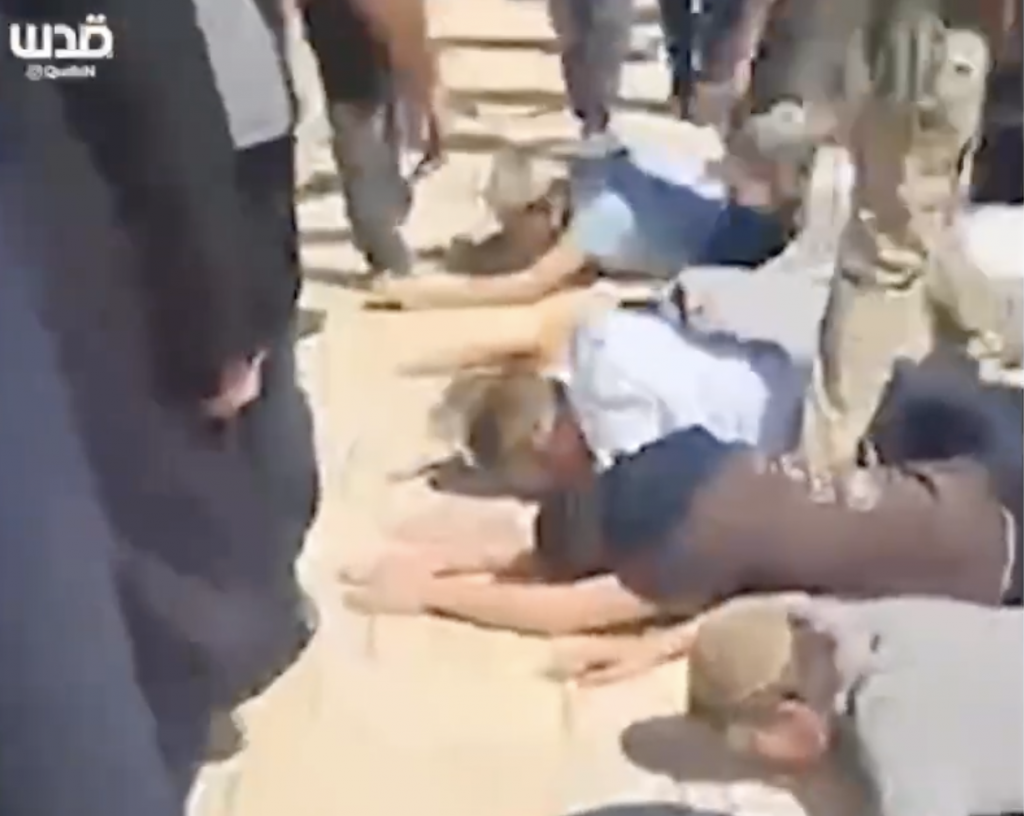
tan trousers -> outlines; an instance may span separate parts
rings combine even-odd
[[[1000,307],[985,273],[968,261],[957,241],[954,224],[961,202],[961,175],[971,154],[980,122],[989,58],[985,41],[973,32],[952,30],[949,38],[937,109],[926,114],[895,109],[869,97],[858,112],[849,141],[857,170],[850,217],[840,242],[835,273],[820,329],[818,354],[805,407],[802,451],[814,473],[834,471],[851,465],[898,358],[920,360],[941,340],[965,344],[976,357],[999,354]]]

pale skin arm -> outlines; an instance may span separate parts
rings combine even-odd
[[[538,367],[558,362],[562,359],[572,334],[581,321],[589,315],[609,309],[619,304],[617,298],[599,290],[588,288],[557,293],[543,299],[535,305],[491,307],[485,313],[475,312],[462,337],[458,331],[449,332],[432,347],[422,348],[429,338],[424,337],[413,355],[399,365],[400,372],[409,375],[433,375],[456,372],[468,368],[503,364],[516,360],[526,361]],[[480,336],[479,328],[482,324],[488,327],[486,336]]]
[[[572,639],[558,648],[546,672],[549,677],[558,680],[571,680],[582,685],[598,685],[616,682],[650,671],[660,665],[686,657],[692,647],[702,618],[698,617],[667,628],[630,635],[607,635]],[[795,613],[810,601],[804,592],[776,596],[747,598],[730,603],[782,604]],[[692,611],[698,613],[704,610],[694,606]]]
[[[649,620],[660,614],[658,608],[629,591],[614,576],[603,576],[565,585],[487,583],[462,579],[436,579],[426,586],[424,596],[425,606],[431,612],[490,627],[538,635],[554,636],[593,631]]]
[[[384,304],[395,304],[407,309],[461,308],[536,304],[545,297],[570,287],[585,269],[588,258],[564,235],[547,253],[527,269],[500,275],[478,277],[439,273],[387,281],[374,290],[375,299]]]

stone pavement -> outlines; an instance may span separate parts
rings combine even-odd
[[[207,768],[195,790],[194,816],[389,816],[410,811],[420,816],[558,816],[625,802],[676,802],[713,810],[762,814],[800,813],[801,806],[782,788],[758,782],[667,716],[677,712],[685,690],[685,668],[679,665],[619,686],[585,692],[558,687],[539,676],[552,648],[546,642],[435,620],[381,619],[370,623],[345,611],[333,576],[341,562],[380,547],[385,520],[430,500],[422,486],[388,484],[386,473],[426,457],[425,413],[439,382],[401,380],[392,372],[395,362],[424,336],[463,330],[487,331],[472,313],[406,315],[362,312],[352,284],[362,268],[350,245],[321,126],[304,127],[303,178],[309,182],[300,209],[307,280],[304,305],[322,318],[321,329],[303,342],[300,364],[316,411],[325,489],[323,510],[301,565],[303,578],[322,609],[323,625],[306,655],[276,686],[241,712],[248,744],[233,760]],[[443,47],[443,74],[459,110],[475,109],[480,118],[455,120],[448,165],[422,182],[408,232],[427,265],[435,248],[481,219],[473,199],[488,152],[505,137],[550,153],[571,133],[543,3],[532,0],[433,0],[435,30]],[[626,134],[656,134],[665,125],[662,102],[666,81],[660,66],[648,59],[628,66],[619,126]],[[806,795],[809,810],[832,814],[846,800],[827,786]],[[711,135],[693,131],[693,152],[714,151]],[[650,8],[637,15],[652,25]]]

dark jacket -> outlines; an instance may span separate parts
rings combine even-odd
[[[640,594],[661,603],[708,604],[746,593],[798,591],[852,598],[923,595],[997,605],[1004,595],[1011,557],[1006,519],[989,470],[974,458],[909,463],[872,469],[857,491],[836,497],[810,489],[784,470],[772,468],[746,447],[716,441],[703,429],[678,431],[617,462],[603,478],[603,531],[611,561],[622,578]]]
[[[160,15],[178,1],[141,6],[141,17],[151,13],[164,22],[159,65],[139,58],[138,70],[174,78],[200,106],[192,129],[185,104],[175,111],[184,120],[171,131],[197,148],[189,160],[198,167],[222,171],[223,186],[196,174],[171,137],[157,134],[146,114],[173,119],[170,102],[132,96],[138,89],[158,90],[126,69],[120,80],[93,92],[76,85],[95,104],[93,129],[88,124],[88,105],[54,83],[29,83],[10,55],[0,57],[6,91],[0,113],[3,207],[10,252],[38,271],[38,311],[56,345],[78,433],[96,481],[96,493],[118,540],[108,566],[118,574],[135,658],[136,674],[155,716],[165,754],[178,773],[185,773],[202,757],[210,709],[231,706],[292,652],[303,633],[298,624],[291,552],[282,554],[279,520],[265,499],[260,477],[233,429],[212,426],[192,402],[167,401],[164,363],[170,351],[207,364],[212,375],[214,359],[257,335],[230,277],[217,275],[226,267],[241,274],[217,225],[235,227],[251,239],[234,196],[233,150],[228,138],[193,141],[207,115],[217,136],[223,128],[221,109],[202,52],[189,48],[198,33],[186,16]],[[117,127],[123,109],[130,131],[134,113],[140,144],[123,144],[129,164],[141,177],[103,162],[123,137]],[[156,603],[151,591],[154,562],[182,578]],[[180,393],[199,393],[201,365],[175,367]],[[197,620],[224,621],[213,644],[188,626]],[[152,196],[139,219],[124,211],[125,202]],[[210,249],[201,273],[186,263],[201,246]],[[171,621],[169,613],[186,605],[209,613]],[[232,333],[219,330],[217,307],[225,309]],[[156,246],[166,247],[175,263],[154,257]],[[179,72],[170,68],[182,54],[193,56]],[[189,329],[210,331],[190,346]],[[193,299],[202,302],[197,318],[188,309]],[[179,93],[161,85],[171,99],[184,103]],[[189,179],[176,180],[165,163]],[[201,587],[190,604],[191,586]]]
[[[113,192],[118,216],[139,258],[136,283],[143,295],[139,305],[144,310],[162,390],[176,398],[192,400],[215,393],[226,362],[249,356],[266,345],[277,329],[274,320],[280,309],[260,284],[286,275],[268,237],[251,227],[235,181],[235,158],[225,115],[213,78],[191,0],[150,3],[134,0],[3,0],[0,6],[10,19],[60,20],[73,24],[91,14],[103,14],[114,35],[114,57],[97,66],[96,77],[83,82],[57,82],[70,126],[89,151]]]

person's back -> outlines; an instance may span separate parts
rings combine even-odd
[[[868,637],[873,645],[865,667],[847,680],[850,720],[864,764],[878,791],[882,813],[894,815],[907,813],[994,814],[1020,810],[1024,803],[1024,785],[1020,771],[1024,758],[1024,701],[1020,692],[1024,684],[1024,614],[1020,610],[994,609],[940,599],[896,598],[840,605],[857,634]],[[841,625],[837,632],[841,653],[844,633]],[[933,806],[924,811],[920,806],[926,802]]]
[[[787,225],[769,211],[741,205],[730,200],[728,187],[709,162],[672,150],[639,144],[610,149],[604,154],[577,157],[572,165],[571,189],[572,218],[567,229],[571,241],[608,276],[641,274],[669,280],[690,264],[729,264],[755,266],[781,251],[790,237]]]
[[[704,617],[689,645],[688,713],[730,737],[731,744],[756,758],[785,767],[796,775],[813,772],[829,754],[843,765],[850,759],[875,800],[873,809],[885,816],[934,813],[962,816],[1019,812],[1024,808],[1024,778],[1019,771],[1024,757],[1024,701],[1019,691],[1024,683],[1024,614],[1019,610],[995,609],[948,599],[905,597],[858,602],[790,596],[784,599],[754,599],[725,605]]]
[[[775,344],[746,341],[725,333],[707,334],[657,314],[618,309],[591,318],[579,326],[571,338],[566,379],[568,397],[589,445],[601,465],[606,465],[616,456],[631,453],[665,435],[682,428],[703,427],[719,440],[746,442],[773,456],[787,451],[794,439],[803,380],[786,353]]]
[[[997,605],[1010,579],[1014,525],[991,488],[989,475],[982,465],[964,459],[861,471],[840,497],[810,489],[796,474],[773,466],[742,445],[724,445],[698,429],[674,433],[620,462],[605,475],[602,486],[603,533],[620,575],[635,591],[660,603],[691,597],[722,599],[745,593],[798,590],[851,597],[879,597],[898,594],[935,595]]]

